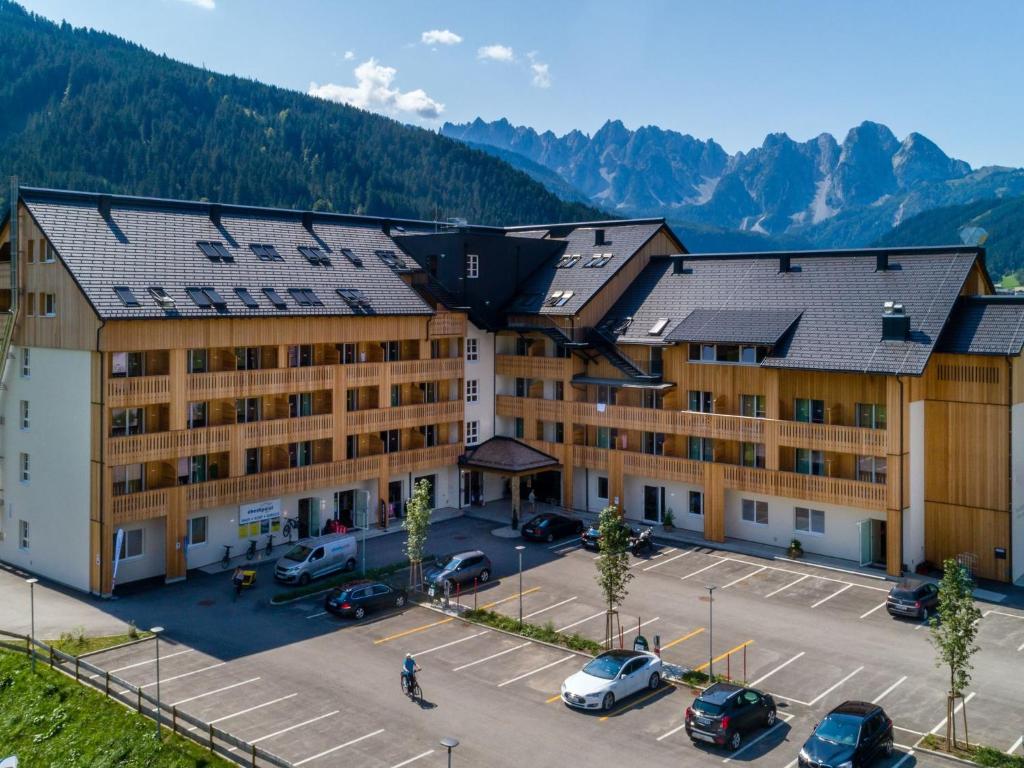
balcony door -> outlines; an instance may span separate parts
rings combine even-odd
[[[665,504],[665,487],[644,486],[644,500],[643,513],[645,522],[660,523],[662,519],[662,515]]]

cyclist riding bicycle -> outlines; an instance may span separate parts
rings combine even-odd
[[[402,676],[407,682],[408,689],[412,689],[415,685],[416,679],[415,673],[421,670],[420,668],[416,663],[411,653],[407,653],[402,668]]]

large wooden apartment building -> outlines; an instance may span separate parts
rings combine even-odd
[[[430,478],[437,508],[487,503],[509,492],[502,474],[519,479],[513,450],[503,471],[481,472],[464,454],[521,444],[539,451],[544,467],[528,481],[538,497],[590,512],[615,503],[631,519],[674,523],[713,541],[736,538],[784,547],[796,537],[806,550],[898,572],[959,555],[983,577],[1011,582],[1024,576],[1024,304],[993,294],[981,249],[961,247],[867,251],[693,256],[661,219],[506,228],[477,227],[22,188],[1,227],[0,299],[9,307],[4,339],[0,560],[103,595],[118,582],[161,576],[171,581],[280,530],[284,518],[297,518],[301,533],[319,533],[331,519],[350,526],[366,509],[371,524],[393,523],[417,478]]]

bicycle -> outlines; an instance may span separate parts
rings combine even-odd
[[[225,550],[221,560],[221,567],[226,570],[230,565],[231,559],[230,552],[232,548],[232,545],[222,545]]]
[[[257,551],[257,540],[250,540],[249,545],[246,552],[246,560],[252,560],[256,557]]]
[[[401,675],[401,686],[403,694],[414,700],[422,701],[422,691],[415,673],[407,674],[403,672]]]
[[[269,556],[273,550],[273,540],[274,536],[272,533],[268,535],[268,539],[265,546],[265,554]]]
[[[293,532],[297,534],[299,525],[297,519],[293,518],[287,518],[282,529],[282,536],[286,538],[291,543]]]

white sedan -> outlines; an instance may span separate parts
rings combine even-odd
[[[599,655],[585,665],[583,669],[566,679],[561,686],[561,699],[569,706],[582,709],[599,709],[605,711],[611,710],[617,701],[646,689],[655,690],[662,684],[662,661],[656,654],[644,651],[624,650],[612,650]]]

